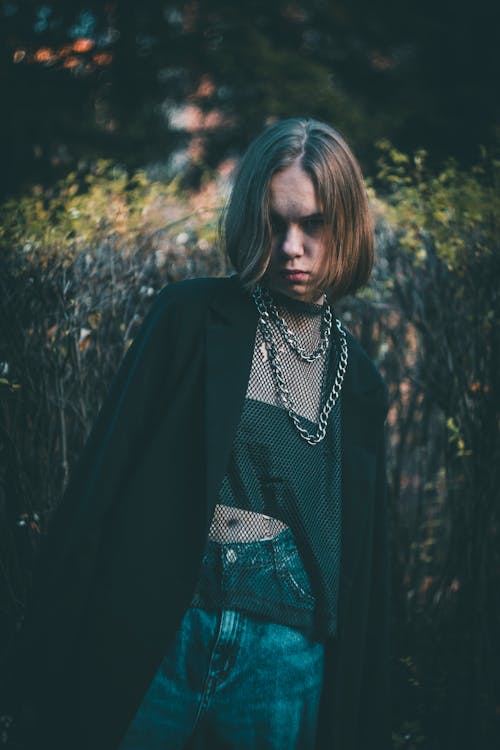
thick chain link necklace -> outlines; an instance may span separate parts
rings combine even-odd
[[[259,314],[259,326],[268,354],[272,374],[279,397],[292,422],[302,438],[311,445],[315,445],[323,440],[326,434],[329,416],[339,398],[348,362],[348,351],[346,334],[337,318],[335,322],[340,335],[340,355],[337,370],[332,388],[319,416],[317,431],[312,435],[301,423],[301,418],[296,408],[295,403],[286,382],[271,324],[271,318],[275,323],[292,350],[304,361],[313,362],[320,356],[324,356],[328,346],[328,339],[320,355],[315,354],[316,350],[320,348],[323,341],[324,335],[315,351],[308,355],[301,354],[304,350],[296,336],[288,327],[279,314],[268,291],[264,292],[258,284],[252,295]],[[277,318],[281,318],[284,327],[291,336],[284,334]],[[332,321],[333,316],[329,305],[326,305]],[[331,320],[327,335],[331,333]],[[315,359],[309,359],[313,354]],[[269,298],[271,302],[271,307],[268,302]]]

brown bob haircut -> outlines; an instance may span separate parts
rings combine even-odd
[[[367,282],[373,265],[374,247],[373,222],[359,164],[341,135],[327,124],[312,119],[292,118],[277,122],[268,128],[252,142],[241,160],[231,195],[221,221],[221,239],[227,255],[246,288],[250,290],[262,279],[269,262],[271,250],[270,183],[273,176],[298,161],[313,183],[325,220],[325,238],[329,252],[323,287],[332,301],[354,292]]]

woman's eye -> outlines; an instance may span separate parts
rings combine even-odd
[[[275,217],[271,217],[270,223],[272,232],[275,234],[279,234],[283,232],[284,230],[284,222],[279,219],[280,218]]]
[[[303,224],[304,230],[309,233],[314,233],[318,232],[323,229],[324,225],[324,221],[322,217],[315,217],[317,218],[306,219]]]

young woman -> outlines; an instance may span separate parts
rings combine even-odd
[[[271,126],[252,143],[241,163],[224,219],[224,243],[237,275],[169,284],[159,295],[120,370],[54,522],[24,634],[24,714],[33,726],[33,747],[96,750],[175,750],[187,747],[284,750],[317,748],[344,750],[389,748],[387,614],[388,575],[383,421],[387,410],[385,387],[374,365],[336,318],[331,304],[366,283],[373,261],[373,227],[359,166],[342,137],[329,126],[313,120],[289,119]]]

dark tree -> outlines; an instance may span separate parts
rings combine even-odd
[[[49,182],[77,162],[103,155],[133,166],[165,161],[173,151],[194,139],[191,177],[241,149],[269,118],[305,114],[329,120],[346,133],[368,169],[373,165],[375,141],[383,136],[405,150],[426,147],[437,162],[452,154],[466,164],[477,159],[478,143],[490,148],[495,143],[497,122],[498,41],[492,0],[477,0],[474,5],[425,0],[371,2],[367,0],[252,0],[237,4],[229,0],[140,0],[49,2],[0,0],[0,72],[4,115],[0,121],[4,193],[14,193],[33,179]],[[186,104],[191,104],[190,117],[178,115]]]

